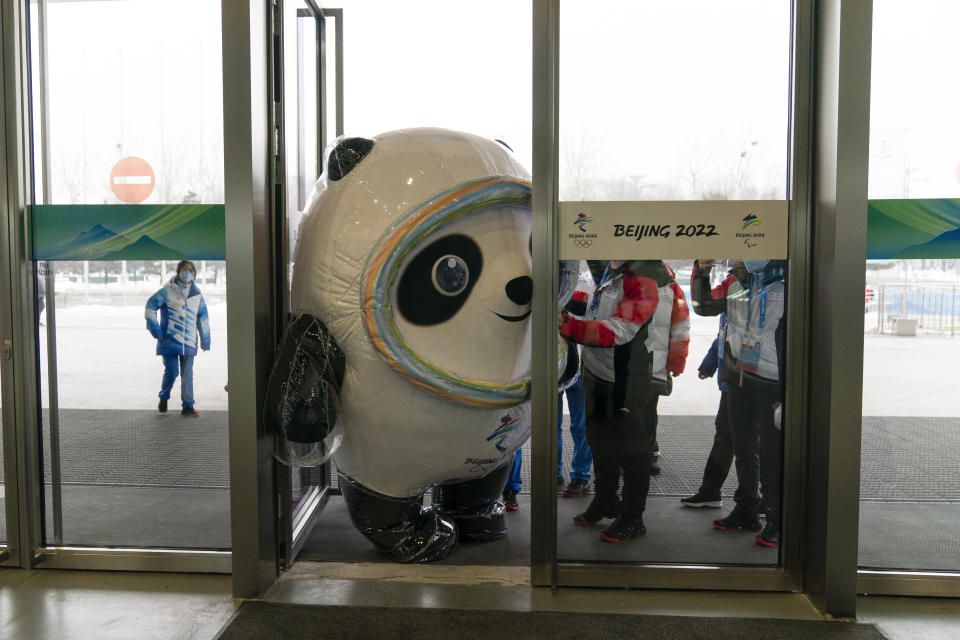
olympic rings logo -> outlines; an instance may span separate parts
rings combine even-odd
[[[591,239],[573,239],[573,246],[576,248],[588,248],[592,246],[593,240]]]

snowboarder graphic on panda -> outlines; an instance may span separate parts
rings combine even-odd
[[[515,454],[530,432],[531,197],[529,176],[503,143],[444,129],[407,129],[368,138],[342,138],[328,156],[327,166],[307,205],[297,241],[291,297],[294,318],[286,332],[268,388],[265,421],[275,434],[281,459],[308,450],[314,464],[333,456],[352,523],[383,553],[399,562],[421,562],[445,558],[458,539],[481,541],[501,538],[506,530],[500,497]],[[432,488],[432,506],[423,507],[423,495]]]

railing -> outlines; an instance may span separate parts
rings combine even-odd
[[[954,336],[960,328],[960,285],[944,284],[922,284],[882,283],[866,285],[874,292],[872,298],[865,300],[865,331],[882,334],[897,333],[897,324],[902,320],[916,320],[916,332],[947,334]]]
[[[66,278],[57,280],[56,301],[58,309],[87,305],[122,306],[120,307],[144,305],[149,297],[164,285],[157,277],[147,281],[130,279],[126,282],[121,282],[111,276],[109,283],[104,283],[102,274],[97,283],[92,277],[90,284],[82,285]],[[200,278],[197,283],[208,305],[220,303],[226,300],[226,286],[222,276],[217,283],[210,277],[206,283]]]

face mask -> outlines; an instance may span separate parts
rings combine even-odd
[[[744,264],[748,272],[754,274],[758,273],[763,271],[769,261],[767,260],[744,260]]]
[[[194,280],[194,274],[190,271],[186,270],[182,270],[179,274],[179,279],[183,282],[189,284]]]

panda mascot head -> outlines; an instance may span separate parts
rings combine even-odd
[[[317,318],[344,354],[345,367],[339,391],[343,440],[334,458],[341,473],[376,493],[399,498],[420,495],[430,485],[474,480],[507,463],[529,434],[530,318],[532,296],[530,178],[503,143],[460,132],[429,128],[394,131],[371,138],[342,139],[332,151],[300,225],[293,267],[292,310]]]

